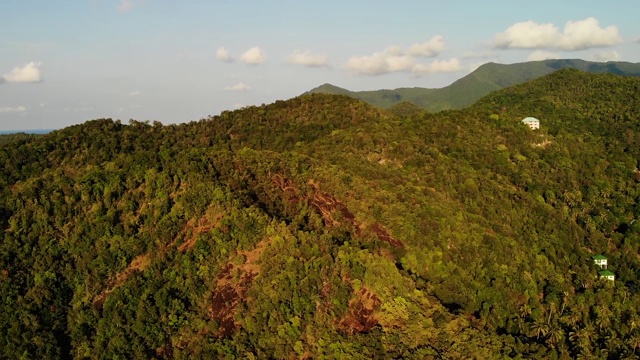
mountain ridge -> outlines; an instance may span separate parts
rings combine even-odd
[[[460,109],[470,105],[477,100],[493,91],[528,81],[564,68],[571,68],[593,73],[609,73],[626,76],[640,76],[640,63],[620,62],[592,62],[579,59],[556,59],[510,64],[502,64],[491,62],[482,65],[469,74],[442,88],[423,88],[419,87],[360,91],[352,91],[329,84],[325,84],[308,91],[307,93],[323,92],[347,95],[362,100],[379,107],[387,108],[405,101],[411,102],[420,107],[430,111],[438,111],[450,109]]]

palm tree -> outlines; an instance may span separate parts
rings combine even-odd
[[[548,333],[547,343],[552,347],[558,349],[556,348],[561,348],[564,342],[564,332],[562,328],[556,324],[552,324]]]
[[[612,330],[608,330],[606,335],[605,336],[605,345],[610,354],[615,354],[619,352],[620,348],[622,348],[623,344],[619,337],[618,336],[617,332],[616,332]]]
[[[595,333],[593,327],[585,328],[577,329],[569,333],[569,339],[577,353],[581,353],[586,352],[590,354],[592,346],[592,339]]]
[[[534,321],[530,326],[530,332],[532,335],[536,335],[536,340],[540,340],[540,336],[546,336],[548,332],[549,328],[548,324],[543,320],[545,319],[538,318],[534,320]]]

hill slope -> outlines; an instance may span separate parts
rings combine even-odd
[[[7,358],[400,358],[632,358],[638,343],[640,247],[637,162],[640,157],[640,123],[637,97],[640,79],[563,70],[525,84],[495,92],[468,109],[429,114],[404,106],[387,112],[343,95],[315,94],[231,112],[187,124],[165,126],[136,122],[125,125],[105,118],[35,137],[14,137],[0,144],[0,225],[3,230],[0,251],[0,347]],[[617,281],[598,281],[591,255],[606,254]],[[519,120],[532,114],[542,121],[541,131],[529,131]]]
[[[490,92],[528,81],[564,68],[571,68],[593,73],[607,73],[626,76],[640,76],[640,63],[614,62],[600,63],[574,59],[566,59],[564,60],[548,60],[505,65],[505,64],[488,63],[481,66],[470,74],[443,88],[436,89],[418,88],[401,88],[393,90],[362,91],[354,92],[328,84],[312,89],[308,93],[323,93],[347,95],[367,102],[373,105],[386,108],[405,101],[410,102],[430,111],[439,111],[449,109],[460,109],[470,105]]]

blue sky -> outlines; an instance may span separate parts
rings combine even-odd
[[[550,58],[578,58],[597,61],[614,60],[640,62],[640,26],[637,22],[640,4],[637,0],[585,1],[563,0],[511,1],[429,1],[327,0],[323,1],[209,0],[1,0],[0,9],[0,130],[59,128],[97,118],[156,120],[166,124],[196,120],[230,109],[288,99],[326,82],[352,90],[368,90],[403,87],[443,87],[465,75],[484,62],[512,63]]]

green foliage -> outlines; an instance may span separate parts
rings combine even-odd
[[[548,60],[511,64],[486,63],[468,75],[445,87],[436,89],[418,88],[402,88],[391,90],[361,91],[354,92],[328,84],[322,85],[307,92],[345,95],[365,101],[370,104],[385,108],[393,108],[404,103],[411,103],[420,108],[430,111],[440,111],[450,109],[461,109],[470,105],[491,92],[526,82],[551,73],[561,69],[568,68],[599,74],[604,73],[628,76],[640,76],[640,64],[621,62],[609,62],[605,63],[584,61],[575,59],[564,59],[560,60]],[[406,104],[401,106],[406,108]]]
[[[5,358],[574,358],[633,358],[640,346],[639,242],[639,126],[638,79],[563,70],[534,81],[493,93],[468,109],[429,114],[405,103],[385,112],[343,95],[306,95],[286,101],[229,112],[197,122],[165,126],[133,121],[126,125],[106,118],[37,136],[16,136],[0,144],[1,177],[0,224],[3,230],[0,249],[0,348]],[[597,280],[591,254],[606,253],[617,281]],[[543,127],[533,132],[519,122],[524,116],[538,116]]]

